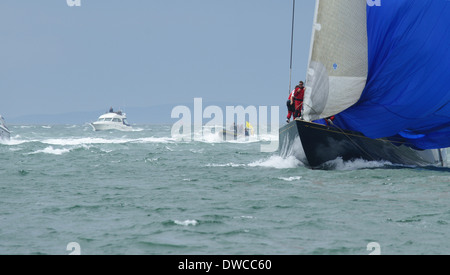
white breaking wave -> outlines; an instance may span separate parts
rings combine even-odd
[[[149,137],[145,138],[141,138],[128,141],[131,143],[174,143],[176,140],[172,138],[168,137],[159,137],[161,138],[153,137]]]
[[[236,140],[231,138],[224,140],[222,133],[223,126],[203,126],[202,129],[188,134],[173,134],[173,138],[177,141],[182,141],[187,142],[194,141],[208,143],[251,143],[273,141],[279,141],[278,132],[274,133],[270,132],[269,133],[261,134],[255,133],[254,135],[246,136],[240,134]]]
[[[67,139],[48,139],[40,141],[41,142],[45,144],[55,145],[66,146],[68,145],[73,146],[87,144],[108,144],[123,143],[128,142],[124,139],[118,139],[110,140],[102,138],[69,138]]]
[[[150,137],[146,138],[128,139],[125,138],[117,139],[93,138],[86,137],[88,138],[78,138],[56,139],[50,139],[40,140],[39,142],[46,144],[53,145],[68,146],[86,145],[95,144],[113,144],[134,143],[171,143],[174,141],[172,138],[164,137],[160,138]],[[30,141],[22,141],[25,142],[32,142]],[[32,141],[38,141],[37,139]]]
[[[37,140],[20,140],[16,139],[16,137],[12,138],[10,140],[6,140],[2,141],[2,144],[7,145],[13,146],[15,145],[19,145],[25,143],[31,142],[35,142]]]
[[[297,181],[301,179],[303,177],[299,176],[292,176],[288,178],[284,177],[279,177],[278,179],[291,182],[292,181]]]
[[[248,164],[242,164],[230,162],[229,163],[217,164],[211,163],[206,165],[206,167],[263,167],[279,169],[289,169],[304,166],[304,164],[294,156],[290,156],[285,158],[276,155],[270,157],[267,159],[258,160]],[[388,165],[392,165],[392,163],[385,161],[368,161],[360,159],[355,160],[351,161],[343,161],[341,157],[331,161],[326,162],[323,166],[325,169],[336,170],[350,170],[367,169],[383,167]],[[297,181],[301,179],[301,176],[292,176],[290,177],[279,177],[278,179],[286,181]]]
[[[266,167],[280,169],[296,168],[297,167],[302,166],[302,162],[293,156],[290,156],[286,158],[284,158],[280,156],[272,156],[268,159],[255,161],[255,162],[249,164],[248,166],[253,167]]]
[[[188,220],[182,221],[174,220],[174,223],[180,225],[184,226],[188,226],[192,225],[193,226],[197,225],[198,222],[195,220]]]
[[[224,164],[207,164],[206,167],[239,167],[248,166],[245,164],[239,164],[231,163],[228,163]]]
[[[373,168],[377,168],[382,167],[388,165],[392,165],[392,163],[387,161],[369,161],[361,159],[358,159],[350,161],[345,161],[341,158],[339,156],[339,158],[329,161],[324,164],[324,167],[335,170],[346,170],[344,171],[353,170],[366,169]]]
[[[207,164],[206,167],[263,167],[280,169],[284,169],[295,168],[301,166],[303,166],[302,162],[297,159],[293,156],[288,156],[290,157],[285,158],[278,156],[272,156],[268,159],[260,160],[247,164],[240,164],[229,162],[231,163],[219,164]]]
[[[20,135],[13,138],[4,142],[5,145],[18,145],[26,143],[37,142],[50,145],[67,146],[89,145],[96,144],[112,144],[135,143],[174,143],[177,141],[175,139],[168,137],[147,137],[131,139],[127,138],[110,139],[102,138],[94,138],[90,137],[80,138],[65,138],[39,139],[19,139]]]
[[[190,149],[189,151],[196,154],[200,154],[204,153],[204,148],[200,148],[202,149]]]
[[[71,149],[66,148],[60,149],[56,149],[51,146],[49,146],[44,149],[36,151],[28,154],[37,154],[42,153],[46,154],[61,155],[65,153],[71,152],[70,151]]]

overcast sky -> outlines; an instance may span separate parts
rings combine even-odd
[[[69,7],[66,0],[0,0],[0,113],[7,118],[33,114],[53,114],[82,111],[105,110],[111,106],[125,108],[193,102],[194,97],[202,97],[204,104],[211,102],[231,102],[237,105],[279,105],[283,108],[288,95],[292,0],[80,0],[81,7]],[[315,0],[296,0],[296,15],[293,84],[305,78],[308,59]]]

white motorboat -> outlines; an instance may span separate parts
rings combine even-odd
[[[95,131],[110,130],[130,131],[132,129],[131,125],[127,122],[126,114],[121,112],[122,111],[113,112],[109,112],[104,114],[99,117],[98,120],[92,123],[91,124]]]
[[[0,115],[0,140],[9,140],[10,138],[10,132],[9,130],[5,124],[4,118]]]

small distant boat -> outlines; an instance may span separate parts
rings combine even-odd
[[[235,140],[239,138],[253,136],[254,132],[252,125],[248,122],[246,122],[246,125],[245,129],[242,125],[238,126],[235,123],[228,131],[225,127],[220,133],[219,131],[219,135],[223,136],[224,141],[225,140],[230,140],[234,139]]]
[[[110,112],[108,112],[100,116],[97,121],[91,123],[92,128],[93,126],[94,131],[111,130],[128,131],[132,130],[132,129],[131,125],[127,122],[127,119],[126,114],[121,111],[113,112],[111,108]]]
[[[5,123],[3,116],[0,115],[0,140],[9,140],[10,138],[10,132]]]

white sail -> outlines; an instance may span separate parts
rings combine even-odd
[[[346,109],[358,101],[365,86],[368,72],[368,64],[366,14],[366,0],[347,0],[343,1],[331,0],[316,0],[316,12],[314,21],[310,55],[306,79],[306,88],[303,107],[303,118],[308,121],[324,118],[334,115]]]

